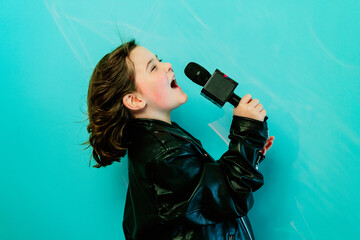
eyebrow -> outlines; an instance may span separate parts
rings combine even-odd
[[[155,60],[153,57],[147,64],[146,66],[146,70],[147,70],[150,63]],[[156,59],[159,59],[158,58],[157,54],[156,56],[155,54]]]

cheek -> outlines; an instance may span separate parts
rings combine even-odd
[[[163,87],[159,86],[158,88],[154,89],[153,88],[152,94],[153,92],[152,98],[156,103],[160,104],[167,101],[169,97],[168,91],[169,90]]]
[[[141,88],[141,92],[148,98],[146,99],[150,99],[153,101],[157,103],[159,103],[166,100],[168,97],[168,92],[169,90],[167,85],[159,83],[155,83],[148,86],[142,86]]]
[[[153,84],[151,86],[151,91],[153,95],[152,97],[154,100],[161,101],[165,100],[168,96],[169,88],[168,83],[166,79],[158,79],[157,81],[153,82]]]

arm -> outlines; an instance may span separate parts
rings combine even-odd
[[[267,123],[242,117],[235,116],[231,128],[229,138],[230,140],[229,149],[221,158],[218,162],[220,163],[224,173],[230,196],[233,200],[237,209],[241,215],[246,215],[254,203],[252,193],[260,188],[263,184],[263,176],[257,169],[257,165],[260,158],[259,152],[263,147],[268,135]]]
[[[263,185],[263,177],[261,173],[257,171],[255,167],[256,161],[259,157],[259,151],[264,147],[267,137],[267,124],[261,121],[242,116],[235,115],[231,127],[229,136],[230,140],[229,150],[216,162],[209,162],[191,143],[183,141],[174,148],[169,148],[157,157],[155,171],[154,188],[155,198],[158,205],[160,217],[165,221],[174,221],[183,219],[196,224],[210,224],[245,215],[249,211],[253,204],[253,197],[252,193],[258,189]],[[175,146],[170,140],[167,145]],[[179,139],[174,140],[179,143]]]

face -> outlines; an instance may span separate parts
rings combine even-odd
[[[183,104],[187,101],[188,97],[177,84],[171,63],[161,62],[154,54],[144,47],[138,46],[130,52],[130,58],[134,64],[135,68],[135,82],[139,92],[146,104],[146,111],[156,114],[170,114],[171,110],[172,110]]]

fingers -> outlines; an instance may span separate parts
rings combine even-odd
[[[246,94],[243,98],[242,97],[239,103],[244,104],[248,104],[250,108],[251,107],[255,108],[256,107],[260,108],[261,111],[263,107],[260,103],[260,107],[259,105],[259,100],[257,99],[252,99],[252,96],[250,94]]]
[[[261,154],[265,156],[266,152],[267,151],[265,147],[260,151]]]
[[[240,101],[240,103],[245,104],[249,104],[247,105],[251,108],[255,108],[259,110],[260,112],[263,108],[263,105],[261,104],[259,104],[259,100],[257,99],[252,99],[252,96],[250,94],[246,94]]]
[[[264,121],[266,114],[267,114],[262,104],[261,105],[258,99],[252,99],[252,97],[250,94],[246,94],[240,101],[237,107],[234,108],[234,115],[245,117],[261,121]]]
[[[263,110],[263,105],[261,104],[257,104],[255,108],[256,109],[260,112]]]
[[[262,150],[259,151],[261,154],[265,156],[265,155],[267,152],[271,147],[273,143],[273,141],[275,138],[276,137],[272,136],[268,138],[265,144],[265,145]]]
[[[257,99],[253,99],[248,103],[249,105],[249,107],[256,108],[259,103],[259,100]]]
[[[260,104],[258,99],[254,99],[250,101],[249,106],[249,107],[254,109],[257,113],[258,111],[262,117],[265,118],[266,114],[267,114],[265,109],[264,109],[262,104]]]
[[[266,148],[266,150],[269,150],[273,144],[273,140],[276,138],[273,136],[272,136],[268,138],[265,144],[264,148]]]
[[[271,148],[273,142],[269,141],[267,142],[266,143],[264,148],[268,149],[267,150]]]
[[[246,103],[247,103],[252,100],[252,96],[250,94],[246,94],[243,98],[242,97],[239,103],[243,104]]]

